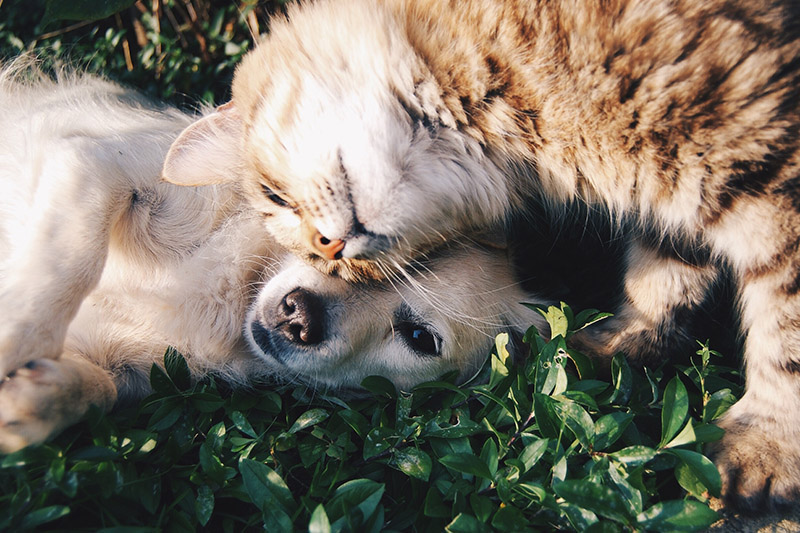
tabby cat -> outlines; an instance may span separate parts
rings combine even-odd
[[[757,510],[796,501],[800,488],[800,143],[800,7],[795,0],[610,0],[599,2],[556,0],[325,0],[291,8],[287,19],[275,20],[265,41],[245,58],[234,79],[232,103],[186,132],[173,147],[164,170],[169,180],[192,185],[212,179],[203,163],[226,154],[231,178],[243,181],[275,237],[322,270],[350,279],[384,276],[449,239],[501,224],[533,194],[542,194],[553,209],[566,209],[575,199],[602,208],[613,219],[647,230],[647,239],[630,231],[625,307],[611,324],[581,339],[581,344],[602,355],[621,350],[635,357],[658,352],[660,332],[670,332],[673,319],[701,301],[721,265],[732,270],[738,282],[747,374],[746,395],[723,418],[726,435],[715,450],[728,502]],[[675,251],[693,250],[688,259]]]

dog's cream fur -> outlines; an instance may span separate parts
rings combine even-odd
[[[0,450],[10,451],[45,439],[79,419],[92,403],[109,410],[120,397],[141,397],[148,389],[148,371],[171,345],[184,354],[195,378],[212,371],[235,384],[253,384],[268,380],[295,380],[330,389],[356,387],[366,375],[381,374],[405,389],[455,369],[464,379],[477,369],[498,332],[524,328],[536,317],[517,302],[531,299],[515,284],[506,251],[458,242],[388,282],[354,285],[326,275],[287,255],[265,232],[261,215],[244,202],[237,186],[177,187],[159,179],[164,155],[177,134],[196,119],[173,109],[153,107],[134,93],[94,77],[65,75],[56,83],[22,61],[0,74],[0,314]],[[230,173],[212,154],[202,162],[208,172]]]

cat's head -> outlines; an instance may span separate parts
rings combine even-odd
[[[404,30],[387,10],[369,2],[308,3],[291,11],[288,21],[275,21],[266,40],[244,58],[235,75],[232,102],[212,112],[184,132],[170,151],[165,168],[165,178],[174,183],[195,185],[218,182],[221,175],[240,182],[254,207],[264,215],[267,228],[280,243],[321,271],[351,280],[380,278],[452,238],[498,222],[506,211],[507,185],[490,167],[478,142],[459,131],[435,80],[405,37]]]
[[[537,296],[524,293],[514,279],[512,268],[505,251],[455,243],[439,249],[426,262],[416,264],[389,280],[356,284],[323,274],[292,256],[288,256],[275,275],[260,290],[245,321],[245,336],[252,350],[277,377],[324,389],[357,389],[363,379],[372,375],[382,375],[404,390],[454,371],[461,382],[473,376],[485,360],[497,334],[508,331],[512,340],[519,341],[522,332],[533,322],[543,328],[542,315],[522,305],[520,301],[542,301]],[[508,350],[524,358],[523,348],[514,342]]]

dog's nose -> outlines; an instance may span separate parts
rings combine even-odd
[[[279,303],[277,311],[277,328],[286,339],[293,343],[303,345],[312,345],[320,343],[324,336],[324,305],[320,297],[305,289],[299,288],[288,293]]]
[[[329,260],[334,260],[341,259],[342,255],[342,251],[345,247],[345,241],[337,239],[332,240],[327,238],[318,231],[312,236],[312,243],[315,249],[321,253],[323,257],[327,258]]]

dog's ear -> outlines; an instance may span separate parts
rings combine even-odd
[[[174,184],[188,186],[210,185],[231,181],[236,176],[241,165],[241,152],[240,143],[243,130],[243,123],[235,106],[231,102],[217,108],[184,130],[171,146],[165,160],[162,175],[163,179]]]

